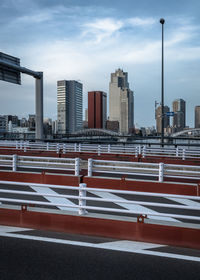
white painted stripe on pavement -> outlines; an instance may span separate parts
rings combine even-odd
[[[6,233],[20,231],[29,231],[27,230],[31,231],[33,229],[27,228],[16,227],[8,226],[0,226],[0,232],[2,233]]]
[[[138,200],[138,205],[134,205],[123,203],[119,203],[113,202],[116,204],[126,209],[133,211],[140,212],[141,210],[141,214],[143,212],[145,212],[149,213],[148,219],[149,218],[157,220],[172,221],[181,222],[173,218],[167,217],[162,217],[152,216],[149,214],[157,213],[159,212],[150,209],[141,205],[139,205],[139,201]],[[94,191],[88,191],[91,193],[98,196],[103,198],[106,199],[112,199],[114,200],[119,199],[125,202],[127,200],[113,194],[105,192],[101,192],[101,193]]]
[[[133,253],[135,253],[147,255],[156,256],[174,259],[184,260],[189,261],[200,262],[200,258],[198,257],[189,256],[185,255],[173,254],[146,250],[140,249],[135,249],[127,247],[122,246],[120,249],[119,242],[116,247],[114,241],[112,246],[110,241],[110,246],[106,246],[106,243],[100,244],[95,244],[84,242],[73,241],[67,240],[57,239],[42,237],[25,235],[8,233],[0,233],[0,236],[5,237],[17,238],[22,239],[39,241],[53,243],[57,243],[67,245],[77,246],[86,247],[92,248],[109,250],[126,252]]]
[[[175,202],[176,202],[189,206],[200,207],[200,203],[189,199],[174,198],[167,198],[166,196],[166,199],[171,200]]]
[[[77,205],[75,204],[68,199],[66,198],[60,198],[54,197],[44,196],[44,198],[51,202],[55,204],[59,204],[74,205],[72,206]],[[29,186],[38,193],[56,194],[58,194],[58,193],[51,189],[46,187],[37,187],[30,185]],[[72,208],[60,206],[55,206],[61,210],[76,211],[75,208]]]

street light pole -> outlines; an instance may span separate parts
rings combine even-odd
[[[161,81],[161,140],[162,148],[164,145],[164,25],[165,21],[162,17],[160,20],[160,22],[162,26],[162,63],[161,78],[162,76]]]

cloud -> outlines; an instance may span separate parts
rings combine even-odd
[[[127,21],[127,23],[133,26],[147,27],[148,25],[148,27],[156,23],[158,21],[154,18],[143,18],[136,17],[132,18],[129,18]]]

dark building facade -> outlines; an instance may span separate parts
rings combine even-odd
[[[186,120],[185,122],[186,116],[186,110],[185,101],[182,99],[178,99],[174,100],[172,105],[173,107],[174,114],[173,121],[173,127],[177,130],[175,131],[180,131],[184,129],[186,125]]]
[[[105,92],[99,91],[90,91],[92,92],[88,92],[88,128],[104,128],[106,127],[107,113],[107,95]]]

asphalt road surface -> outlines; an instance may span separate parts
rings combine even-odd
[[[0,280],[19,279],[27,280],[54,279],[82,280],[111,279],[119,280],[138,279],[148,280],[155,279],[180,279],[199,280],[200,270],[200,251],[183,248],[178,248],[155,244],[135,242],[131,241],[115,240],[97,237],[73,235],[27,229],[0,226],[0,250],[1,254],[0,269]]]

